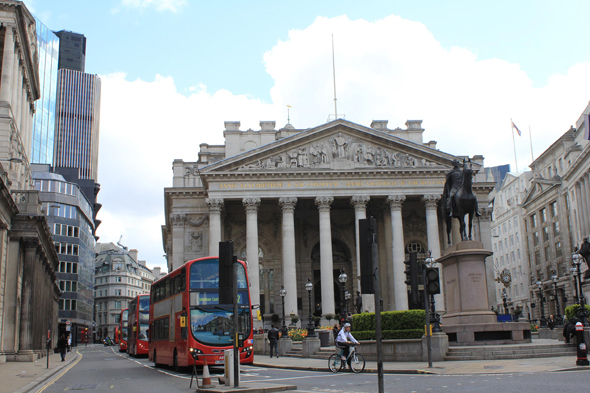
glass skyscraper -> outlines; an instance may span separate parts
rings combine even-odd
[[[31,163],[52,164],[53,160],[55,125],[56,95],[57,87],[59,45],[59,38],[41,22],[35,17],[38,47],[40,99],[35,102],[35,111],[32,130],[32,150],[30,159]]]

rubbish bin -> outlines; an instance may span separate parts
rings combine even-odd
[[[331,332],[327,330],[319,330],[317,332],[320,342],[320,346],[322,347],[326,347],[330,346],[329,340]]]

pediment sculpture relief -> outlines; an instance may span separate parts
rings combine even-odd
[[[435,166],[434,162],[397,150],[369,143],[363,140],[338,133],[333,136],[274,155],[261,160],[240,166],[237,170],[262,169],[301,168],[331,168],[334,162],[352,162],[354,167],[360,168],[371,167],[396,168],[422,167]]]

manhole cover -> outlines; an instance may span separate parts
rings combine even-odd
[[[71,390],[87,390],[94,389],[98,388],[100,384],[78,384],[71,388]]]

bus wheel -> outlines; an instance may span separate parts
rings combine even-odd
[[[157,353],[155,350],[153,356],[154,367],[157,368],[159,367],[159,364],[157,362]]]
[[[175,348],[173,358],[173,367],[175,372],[179,372],[180,370],[180,368],[178,364],[177,352]]]

